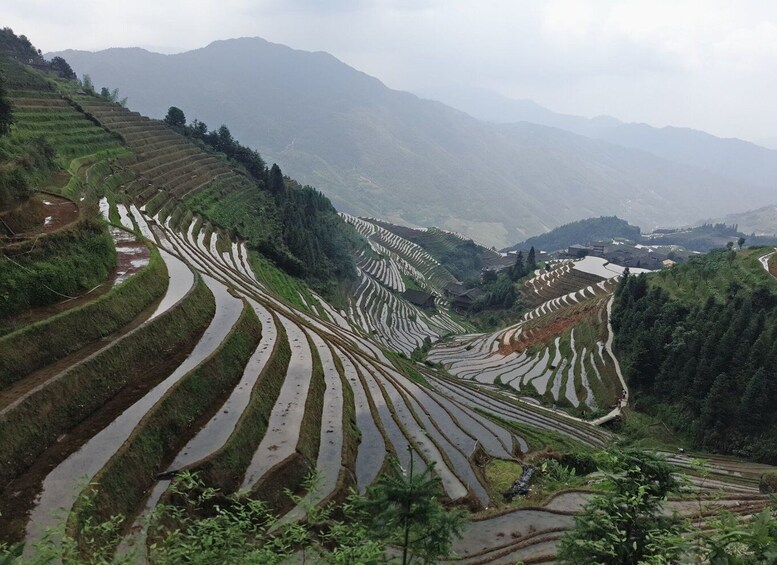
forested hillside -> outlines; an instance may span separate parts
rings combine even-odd
[[[777,287],[773,248],[756,248],[740,251],[715,251],[654,275],[630,276],[616,290],[612,321],[616,334],[615,344],[629,385],[640,409],[659,416],[697,447],[744,456],[767,462],[777,462],[777,415],[773,408],[777,399]]]
[[[641,231],[639,227],[631,225],[626,221],[614,216],[586,219],[562,225],[544,234],[530,238],[505,250],[527,250],[534,246],[537,250],[550,251],[564,250],[571,245],[578,244],[585,244],[596,241],[609,241],[617,238],[621,238],[635,242],[639,242],[641,235]]]

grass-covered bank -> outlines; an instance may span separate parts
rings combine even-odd
[[[115,265],[116,253],[112,239],[104,224],[96,220],[84,219],[63,230],[19,244],[2,248],[0,262],[0,318],[9,317],[34,307],[43,306],[77,295],[94,287],[106,278]]]
[[[92,302],[20,329],[0,338],[0,389],[13,382],[95,341],[111,334],[134,319],[138,314],[162,296],[168,286],[167,269],[164,262],[156,249],[151,248],[150,264],[139,273]]]
[[[240,318],[217,350],[203,363],[183,377],[144,418],[121,449],[97,475],[92,486],[86,488],[94,490],[94,505],[75,507],[70,523],[78,540],[82,523],[90,518],[102,521],[118,514],[128,518],[134,514],[149,487],[154,483],[156,476],[186,443],[214,413],[239,381],[245,366],[261,339],[261,325],[253,310],[246,304]]]
[[[325,391],[325,382],[323,368],[317,350],[311,340],[307,337],[312,357],[312,374],[300,429],[296,452],[290,457],[270,469],[252,489],[251,496],[267,501],[270,506],[279,511],[290,510],[292,503],[284,493],[285,488],[298,492],[306,476],[315,469],[320,441],[320,433]]]
[[[291,350],[283,325],[276,322],[277,339],[271,358],[253,388],[250,401],[225,445],[209,459],[195,469],[207,485],[217,488],[224,492],[233,492],[238,489],[244,474],[255,452],[266,432],[271,412],[283,384],[291,355]]]
[[[169,369],[166,363],[149,363],[150,359],[170,358],[183,351],[189,351],[206,328],[215,311],[215,300],[203,281],[199,280],[194,289],[174,308],[72,367],[54,381],[31,394],[0,416],[0,483],[9,480],[21,473],[61,435],[77,425],[124,388],[140,378],[147,381],[163,378]]]

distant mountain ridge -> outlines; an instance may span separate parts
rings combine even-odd
[[[436,93],[430,92],[424,95],[442,101],[479,119],[497,123],[529,122],[556,128],[627,147],[647,151],[662,158],[681,164],[696,167],[711,173],[741,182],[764,185],[777,188],[777,151],[751,142],[735,138],[721,138],[705,132],[689,128],[668,126],[660,128],[643,123],[627,123],[607,115],[590,118],[554,112],[529,99],[512,99],[486,89],[474,88],[447,88]]]
[[[686,224],[705,216],[714,216],[770,203],[772,191],[766,186],[726,178],[638,150],[531,123],[489,124],[445,105],[389,89],[378,80],[348,66],[327,53],[302,52],[254,37],[215,42],[204,48],[175,55],[159,55],[139,49],[111,49],[95,53],[71,50],[61,53],[79,74],[90,74],[96,85],[118,88],[141,113],[161,117],[173,104],[183,109],[189,120],[197,118],[214,129],[224,122],[231,126],[236,137],[259,150],[269,162],[277,161],[286,173],[322,190],[341,211],[382,218],[406,225],[436,225],[500,247],[578,219],[600,215],[617,215],[648,230],[657,225]],[[732,202],[731,193],[741,196]]]

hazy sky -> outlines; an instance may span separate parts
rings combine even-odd
[[[345,62],[384,81],[391,88],[422,92],[458,85],[486,87],[514,98],[529,98],[556,111],[589,116],[609,114],[628,121],[644,121],[660,127],[669,124],[704,129],[718,135],[777,142],[777,2],[769,0],[616,0],[185,0],[133,0],[122,2],[99,0],[0,0],[0,20],[45,51],[75,48],[94,50],[115,46],[137,46],[168,53],[201,47],[214,40],[243,36],[258,36],[299,49],[328,51]]]

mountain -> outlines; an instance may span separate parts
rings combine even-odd
[[[719,176],[745,183],[777,187],[777,147],[773,139],[764,143],[768,148],[735,138],[722,138],[694,129],[669,126],[658,128],[642,123],[626,123],[610,116],[600,116],[589,118],[553,112],[530,100],[509,98],[487,89],[463,87],[448,88],[426,93],[428,97],[443,101],[477,118],[496,123],[512,123],[525,121],[558,128],[591,138],[598,139],[630,148],[643,150],[673,162],[698,168]]]
[[[79,74],[89,74],[97,85],[118,88],[141,113],[162,117],[170,105],[182,108],[189,119],[198,118],[214,128],[226,122],[237,138],[260,151],[269,162],[277,161],[287,174],[324,191],[339,210],[360,215],[369,215],[408,225],[434,225],[464,234],[491,245],[503,246],[580,218],[613,214],[649,229],[657,225],[689,223],[701,216],[714,216],[770,202],[770,192],[765,186],[751,186],[631,149],[544,126],[526,123],[489,124],[445,105],[389,89],[378,80],[348,66],[328,54],[303,52],[254,37],[215,42],[204,48],[175,55],[161,55],[138,49],[111,49],[95,53],[76,51],[60,52]],[[748,202],[740,206],[727,195],[738,194]]]
[[[757,235],[772,235],[777,234],[777,205],[772,204],[757,209],[739,213],[729,214],[718,220],[717,221],[732,225],[737,225],[740,231],[748,234],[753,233]]]

